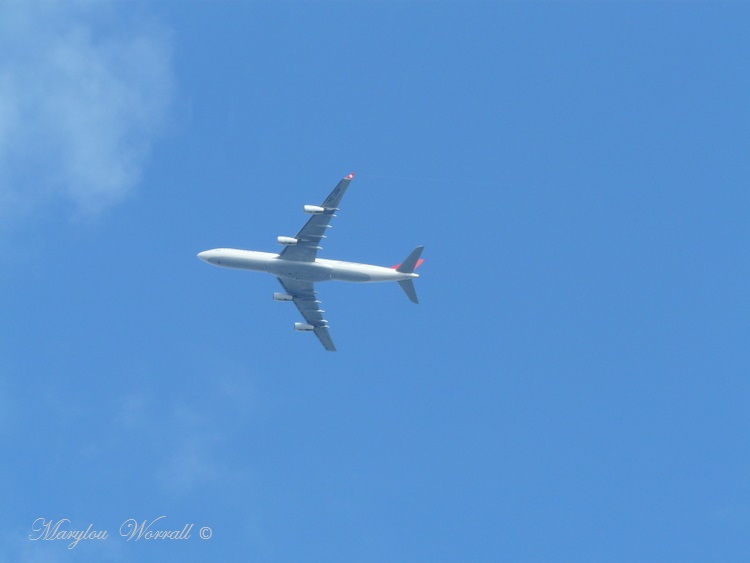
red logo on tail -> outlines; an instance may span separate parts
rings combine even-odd
[[[425,260],[420,258],[417,262],[414,268],[415,271]],[[398,264],[390,267],[392,268],[390,269],[398,269],[401,265],[401,263]]]

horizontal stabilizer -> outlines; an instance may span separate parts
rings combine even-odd
[[[420,260],[420,256],[425,246],[418,246],[411,252],[403,262],[396,267],[396,271],[403,273],[413,273],[417,266],[421,264],[424,260]]]
[[[406,294],[409,299],[414,303],[419,304],[413,280],[409,279],[397,281],[398,283]]]

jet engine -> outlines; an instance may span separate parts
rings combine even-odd
[[[273,300],[276,301],[293,301],[293,296],[283,293],[278,292],[274,292],[273,295]]]
[[[312,325],[300,322],[295,322],[294,325],[294,330],[299,331],[313,331],[315,327]]]
[[[319,206],[309,205],[304,205],[304,212],[310,214],[321,214],[325,212],[325,208]]]
[[[282,245],[295,245],[299,242],[296,238],[284,236],[278,236],[277,238],[277,242]]]

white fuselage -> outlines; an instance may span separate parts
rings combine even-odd
[[[318,282],[332,280],[351,282],[376,282],[397,281],[419,277],[418,274],[400,272],[393,268],[350,262],[317,258],[314,262],[307,262],[287,260],[273,253],[235,249],[220,248],[202,252],[197,255],[201,260],[217,266],[266,272],[279,277],[310,282]]]

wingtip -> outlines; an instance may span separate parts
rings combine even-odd
[[[350,173],[344,178],[347,180],[351,180],[353,179],[355,175],[354,173]]]

